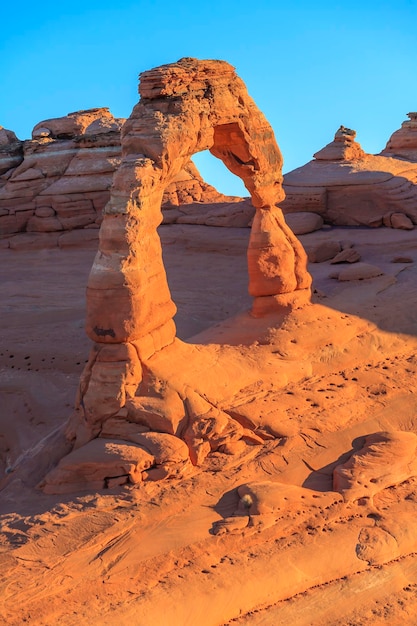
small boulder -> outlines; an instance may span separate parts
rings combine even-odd
[[[295,235],[301,235],[313,232],[322,228],[324,223],[321,216],[312,212],[297,212],[293,213],[289,213],[284,216],[287,224],[291,229]]]
[[[386,227],[394,228],[397,229],[410,230],[414,229],[414,225],[410,218],[406,215],[402,213],[388,213],[383,218],[383,222]]]
[[[33,129],[32,136],[33,139],[37,139],[49,137],[52,135],[51,131],[47,128],[40,126],[41,127],[36,127]]]
[[[393,263],[402,263],[409,264],[414,262],[412,258],[407,256],[396,256],[398,257],[394,257],[391,261]]]
[[[361,257],[358,251],[351,247],[344,249],[335,256],[330,262],[331,264],[348,263],[355,263],[360,261]]]
[[[39,217],[35,215],[29,219],[27,226],[27,232],[45,233],[50,232],[58,232],[63,230],[62,224],[56,216],[44,217]]]
[[[35,216],[41,218],[45,218],[54,217],[56,214],[55,210],[51,207],[37,207],[35,211]]]
[[[349,460],[342,464],[336,466],[333,472],[333,489],[342,494],[346,501],[353,501],[365,498],[371,499],[376,494],[386,488],[400,483],[412,477],[417,475],[417,435],[411,432],[396,431],[392,432],[378,432],[367,436],[362,447],[353,453]]]
[[[348,281],[361,280],[368,279],[383,275],[383,271],[379,268],[370,264],[364,263],[356,263],[355,265],[349,266],[342,269],[329,275],[330,278],[334,278],[340,281]]]
[[[154,457],[140,445],[117,440],[99,439],[94,439],[61,459],[57,467],[47,474],[40,486],[46,494],[58,494],[69,493],[80,490],[91,489],[102,489],[109,485],[107,481],[117,479],[117,484],[130,482],[135,484],[143,479],[142,473],[154,465],[155,461]]]
[[[325,241],[318,243],[304,246],[310,263],[319,263],[327,261],[334,258],[341,250],[341,244],[336,241]]]

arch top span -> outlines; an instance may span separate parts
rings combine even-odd
[[[164,268],[160,241],[156,230],[161,220],[161,203],[164,190],[196,152],[207,150],[220,159],[231,172],[241,178],[249,192],[256,211],[248,251],[249,292],[255,299],[252,313],[256,315],[283,303],[309,299],[310,278],[306,270],[306,258],[301,245],[287,226],[277,205],[284,199],[282,184],[282,157],[271,127],[248,93],[244,84],[231,65],[223,61],[184,58],[175,63],[158,67],[142,73],[139,86],[140,100],[122,129],[122,163],[114,176],[110,200],[106,208],[100,234],[99,250],[90,275],[87,292],[87,333],[97,343],[136,343],[140,354],[150,355],[173,341],[175,334],[173,319],[176,309],[170,295]]]
[[[173,64],[159,67],[140,74],[139,92],[142,97],[123,129],[123,147],[135,154],[141,144],[144,153],[151,157],[167,177],[173,176],[195,152],[209,150],[217,157],[236,175],[240,177],[251,195],[254,206],[260,208],[274,205],[283,200],[282,179],[282,157],[271,128],[265,117],[248,94],[243,81],[237,76],[233,67],[224,61],[200,60],[185,58]],[[135,121],[138,117],[148,122],[140,128]]]

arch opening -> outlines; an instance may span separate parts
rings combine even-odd
[[[250,233],[249,228],[224,228],[220,226],[211,226],[187,224],[162,225],[157,229],[161,240],[163,260],[170,292],[177,309],[174,319],[177,338],[192,343],[194,336],[239,313],[250,309],[252,299],[248,292],[248,275],[246,255]]]
[[[217,191],[226,196],[231,196],[243,198],[248,196],[248,192],[243,183],[240,177],[231,172],[219,158],[214,155],[208,149],[197,153],[192,156],[192,160],[198,169],[205,182],[214,187]]]

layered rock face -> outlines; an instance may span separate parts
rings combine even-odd
[[[0,235],[6,235],[26,231],[34,233],[57,232],[87,227],[97,228],[101,219],[101,212],[108,199],[113,172],[120,162],[120,129],[124,120],[115,119],[108,109],[100,108],[71,113],[67,117],[46,120],[35,126],[32,140],[19,142],[19,161],[15,158],[13,167],[3,172],[0,178]],[[14,150],[16,155],[16,144],[12,142],[9,146],[9,154]]]
[[[64,117],[45,120],[34,126],[31,141],[20,141],[12,131],[0,127],[0,237],[25,232],[36,234],[55,233],[54,243],[65,242],[69,237],[60,237],[66,231],[99,228],[102,218],[102,211],[110,197],[110,189],[113,175],[121,161],[120,129],[125,120],[115,118],[106,107],[71,113]],[[191,212],[191,223],[199,210],[198,203],[218,203],[227,205],[240,199],[222,195],[213,187],[205,182],[192,162],[188,162],[164,191],[163,203],[166,207],[166,223],[187,222],[187,217]],[[185,210],[179,210],[183,206],[190,207]]]
[[[320,161],[347,161],[364,158],[365,154],[360,145],[360,144],[355,141],[356,132],[341,125],[336,133],[333,141],[318,152],[314,154],[314,158]]]
[[[171,184],[187,164],[194,153],[208,149],[225,163],[232,172],[241,177],[250,194],[256,210],[248,252],[249,292],[257,299],[284,299],[298,291],[308,293],[310,282],[305,267],[305,255],[300,245],[284,221],[281,211],[275,205],[284,199],[281,171],[282,158],[270,126],[247,94],[244,84],[235,74],[231,66],[222,62],[184,59],[175,64],[160,67],[142,74],[139,91],[142,97],[122,129],[122,162],[114,177],[110,200],[105,210],[101,229],[99,251],[92,269],[88,286],[87,332],[93,341],[108,343],[138,342],[147,355],[173,340],[175,334],[172,319],[175,309],[170,297],[163,266],[160,242],[156,230],[162,219],[160,210],[165,188]]]
[[[23,156],[23,151],[22,142],[17,137],[14,132],[6,129],[0,126],[0,182],[3,175],[10,170],[18,166],[22,162]]]
[[[80,383],[76,411],[69,423],[67,434],[79,448],[98,436],[134,442],[140,429],[180,438],[187,443],[192,464],[200,464],[209,452],[227,446],[235,448],[245,436],[262,443],[262,438],[250,432],[196,390],[192,361],[200,372],[206,368],[212,357],[192,351],[184,357],[184,345],[177,340],[173,318],[176,308],[168,287],[157,228],[162,220],[161,205],[165,190],[178,179],[194,153],[207,149],[244,181],[256,210],[248,248],[249,293],[254,297],[253,315],[258,316],[302,305],[310,301],[310,277],[306,269],[306,254],[287,225],[277,204],[284,198],[281,172],[282,158],[270,125],[248,95],[244,84],[229,64],[219,61],[202,61],[186,58],[176,63],[159,67],[141,74],[139,90],[141,99],[122,128],[122,162],[114,176],[110,199],[104,211],[98,250],[88,281],[86,330],[94,345]],[[164,379],[158,371],[158,362],[178,363],[185,358],[191,370],[184,374],[172,373],[171,379]],[[61,469],[70,467],[73,475],[79,475],[72,461],[62,461],[57,472],[47,478],[45,489],[59,489]],[[211,369],[211,392],[222,386],[225,376],[224,372]]]
[[[334,140],[314,155],[314,160],[301,167],[286,174],[284,182],[286,198],[282,205],[284,212],[312,211],[322,216],[326,222],[337,225],[354,225],[379,226],[383,225],[410,229],[417,221],[417,114],[410,113],[410,121],[404,123],[399,131],[393,134],[384,151],[379,155],[366,154],[355,140],[356,132],[342,127],[336,132]],[[402,220],[394,216],[398,214],[402,214]]]
[[[390,138],[385,148],[381,153],[381,155],[404,159],[410,161],[417,162],[417,112],[411,112],[406,115],[410,118],[403,122],[400,129],[394,132]]]

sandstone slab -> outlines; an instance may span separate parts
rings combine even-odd
[[[46,476],[41,486],[45,493],[65,493],[88,489],[96,490],[105,488],[108,480],[119,479],[125,483],[129,482],[136,483],[142,480],[142,473],[154,464],[154,457],[139,445],[116,440],[94,439],[81,448],[74,450],[60,461],[57,467]]]

